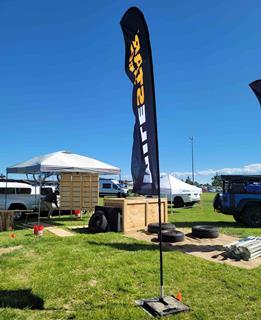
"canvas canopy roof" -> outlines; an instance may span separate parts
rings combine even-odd
[[[201,193],[202,191],[202,189],[191,185],[184,182],[169,174],[165,174],[160,177],[160,186],[161,194],[174,194],[187,193],[192,191]]]
[[[31,174],[50,173],[75,172],[95,173],[102,174],[120,174],[120,169],[100,161],[84,156],[66,151],[60,151],[40,156],[38,156],[24,162],[19,163],[6,169],[7,173]]]

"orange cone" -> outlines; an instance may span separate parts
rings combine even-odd
[[[178,301],[182,301],[182,295],[180,291],[179,291],[176,297],[176,298]]]

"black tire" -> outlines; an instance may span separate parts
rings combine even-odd
[[[175,197],[173,203],[175,208],[176,207],[177,208],[184,207],[184,202],[182,198],[180,197]]]
[[[237,212],[239,213],[234,213],[233,216],[235,221],[239,223],[242,223],[242,216],[241,212]]]
[[[22,204],[16,204],[14,203],[13,205],[12,203],[8,209],[9,210],[26,210],[27,208]],[[19,221],[25,219],[25,216],[24,212],[16,212],[14,216],[14,220],[17,221]]]
[[[193,206],[193,203],[189,202],[187,203],[185,203],[185,207],[189,207]]]
[[[147,231],[150,233],[158,233],[159,231],[159,223],[150,223],[148,226]],[[162,223],[162,230],[175,230],[176,228],[177,227],[173,224],[169,223]]]
[[[242,213],[242,222],[248,227],[256,228],[260,228],[261,226],[261,205],[258,203],[252,203],[254,204],[250,204],[245,207]]]
[[[169,242],[173,243],[174,242],[183,242],[185,237],[183,232],[175,230],[163,230],[162,233],[162,242]],[[158,240],[160,240],[159,237],[159,233],[158,236]]]
[[[213,226],[209,225],[197,225],[192,227],[192,235],[198,238],[216,238],[219,236],[219,232],[217,228]]]
[[[106,218],[103,212],[101,211],[96,211],[91,217],[89,221],[89,225],[88,226],[91,233],[95,233],[106,232],[108,228],[108,223]]]
[[[219,193],[217,193],[214,198],[213,201],[213,206],[215,210],[219,210],[221,207],[221,198]]]

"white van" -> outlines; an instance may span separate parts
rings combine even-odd
[[[117,180],[111,179],[105,179],[100,178],[99,183],[99,194],[101,197],[105,196],[109,196],[114,195],[118,196],[121,194],[122,196],[126,196],[128,192],[128,189],[121,186],[119,182]]]
[[[40,199],[44,198],[47,193],[54,190],[55,187],[51,186],[43,186],[41,189],[41,196],[40,194],[40,190],[39,186],[35,187],[25,182],[8,181],[7,183],[4,181],[0,181],[0,209],[5,210],[3,209],[12,210],[32,210],[37,211],[39,207],[39,203]],[[21,219],[25,216],[23,212],[17,212],[15,219],[17,220]],[[41,205],[41,210],[45,211],[49,209],[42,204]]]

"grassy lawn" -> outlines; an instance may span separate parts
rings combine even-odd
[[[158,296],[159,272],[158,264],[159,256],[157,245],[131,239],[119,233],[89,234],[77,233],[74,237],[60,238],[45,231],[43,238],[37,239],[29,229],[15,231],[15,238],[10,238],[10,232],[0,232],[0,248],[21,245],[21,249],[0,256],[0,300],[10,306],[0,308],[0,320],[21,319],[31,320],[42,319],[152,319],[133,303],[138,299]],[[169,319],[261,319],[261,268],[247,270],[211,262],[179,252],[167,251],[164,254],[165,288],[166,294],[176,294],[181,289],[184,302],[192,308],[191,312],[169,317]],[[237,224],[228,216],[214,213],[211,204],[212,195],[204,194],[202,203],[194,208],[174,210],[170,215],[170,220],[180,227],[187,227],[199,222],[218,224],[221,232],[240,235],[261,234],[260,229],[245,229]],[[80,222],[68,216],[55,218],[54,222],[61,226],[78,225],[84,224],[88,218]],[[34,303],[35,311],[25,307]]]

